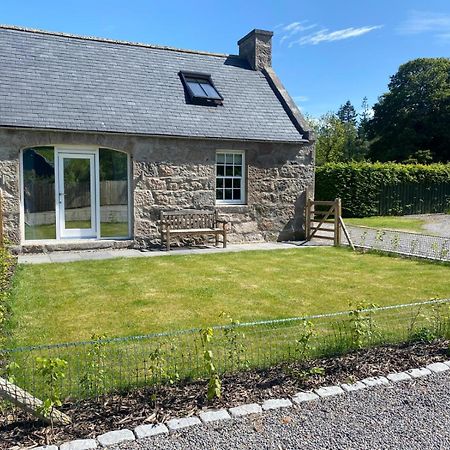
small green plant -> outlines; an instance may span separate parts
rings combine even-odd
[[[431,248],[433,252],[435,257],[438,257],[439,249],[439,245],[437,241],[435,241],[431,244]]]
[[[7,339],[7,332],[6,332],[9,309],[10,286],[14,263],[14,259],[0,241],[0,353],[2,353],[0,361],[6,360],[4,353],[2,350],[5,346]],[[0,365],[0,371],[2,368]]]
[[[161,343],[149,354],[149,365],[147,369],[147,373],[151,378],[152,384],[158,385],[164,383],[173,384],[179,381],[180,377],[178,368],[178,347],[176,344],[175,340],[171,340],[169,348],[169,352],[165,351]],[[177,355],[177,356],[173,358],[173,367],[171,367],[169,357],[171,355]]]
[[[443,242],[441,246],[439,258],[442,259],[446,259],[448,256],[450,251],[450,247],[449,245],[450,241],[448,240],[447,240]]]
[[[105,343],[101,341],[107,338],[105,335],[98,335],[94,334],[90,339],[94,342],[87,353],[86,364],[84,373],[80,381],[83,393],[87,396],[94,395],[100,395],[104,393],[106,388],[106,379],[105,364],[106,360],[105,347]]]
[[[209,378],[207,396],[208,400],[221,397],[222,388],[221,381],[213,361],[213,353],[211,349],[211,341],[213,337],[214,333],[212,328],[208,328],[200,330],[201,341],[203,352],[204,365]]]
[[[410,252],[411,254],[415,254],[416,251],[419,243],[419,240],[417,239],[415,239],[411,241],[410,246]]]
[[[38,412],[44,416],[44,417],[52,419],[52,413],[54,409],[62,405],[61,398],[61,392],[60,383],[65,377],[65,371],[68,365],[67,361],[57,358],[50,358],[36,357],[37,373],[40,376],[47,387],[48,393],[47,397],[43,399],[43,403]]]
[[[12,361],[5,365],[4,375],[5,373],[6,378],[9,382],[14,384],[17,380],[16,379],[15,372],[20,369],[20,365],[17,363],[13,361]]]
[[[295,342],[295,348],[296,356],[300,359],[305,359],[310,351],[312,350],[311,341],[315,333],[314,330],[314,325],[312,321],[302,320],[301,322],[299,335],[297,340]]]
[[[373,309],[379,306],[375,304],[369,304],[365,302],[360,302],[355,305],[351,302],[349,304],[350,309],[349,314],[349,327],[351,343],[352,347],[358,349],[363,348],[366,344],[371,342],[375,337],[379,335],[372,310]]]
[[[375,239],[376,241],[381,242],[384,240],[384,235],[387,233],[383,230],[377,230],[376,232]]]
[[[240,322],[234,319],[223,311],[220,316],[226,318],[229,322],[229,326],[223,329],[224,335],[226,340],[228,357],[232,364],[233,371],[237,367],[247,369],[249,366],[249,362],[246,355],[247,351],[245,343],[246,334],[239,329]]]
[[[397,251],[399,249],[400,243],[400,237],[399,233],[396,233],[391,239],[391,248],[393,251]]]
[[[361,236],[360,241],[360,245],[363,247],[365,247],[366,240],[368,233],[367,231],[364,231]]]
[[[316,366],[312,366],[314,367],[297,369],[295,368],[286,368],[285,370],[288,375],[294,378],[303,383],[309,379],[316,376],[320,376],[324,375],[325,371],[324,367]]]
[[[441,337],[448,337],[450,333],[450,308],[449,304],[440,303],[431,305],[430,310],[419,308],[415,317],[409,328],[409,339],[413,341],[425,342],[429,343]],[[419,322],[421,324],[420,328],[416,329]]]

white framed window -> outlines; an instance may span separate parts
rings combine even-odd
[[[242,151],[225,151],[217,151],[216,156],[216,204],[245,204],[245,153]]]

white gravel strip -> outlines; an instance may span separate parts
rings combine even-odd
[[[227,410],[223,409],[222,410],[210,411],[205,411],[200,413],[199,416],[202,421],[202,422],[207,423],[219,421],[227,420],[231,419],[231,417]]]
[[[178,420],[177,418],[169,420],[166,424],[168,428],[170,431],[174,431],[196,425],[201,425],[201,421],[198,417],[193,416],[191,417],[180,418]]]
[[[371,450],[375,449],[392,450],[404,449],[415,450],[447,449],[450,444],[450,372],[404,382],[393,385],[381,385],[344,395],[340,395],[317,401],[303,403],[301,407],[269,411],[257,416],[244,417],[212,426],[193,428],[186,432],[123,444],[114,450],[258,450],[289,450],[293,449],[312,450],[346,449]]]
[[[409,375],[405,372],[402,372],[398,373],[392,373],[387,375],[387,379],[390,381],[395,383],[396,382],[407,381],[412,379],[410,375]]]
[[[321,397],[328,397],[337,395],[344,394],[344,390],[339,386],[335,385],[337,386],[327,386],[319,388],[320,389],[315,389],[315,393]]]
[[[255,403],[251,404],[247,404],[235,407],[229,409],[229,411],[232,417],[240,417],[248,415],[256,414],[260,414],[262,412],[262,408],[259,404]]]
[[[430,375],[431,373],[431,371],[425,368],[419,368],[415,369],[411,369],[405,372],[408,374],[413,378],[418,378]]]
[[[65,443],[60,446],[60,450],[88,450],[95,449],[99,446],[98,445],[97,441],[93,439],[80,439],[76,440],[73,440]]]
[[[262,407],[263,411],[271,410],[276,409],[290,407],[292,406],[292,402],[289,399],[283,398],[279,399],[270,399],[263,402]]]
[[[346,384],[348,383],[341,384],[342,389],[346,392],[351,392],[360,390],[368,387],[368,385],[360,381],[357,381],[357,382],[350,384]]]
[[[437,362],[437,363],[430,364],[425,367],[427,369],[431,371],[431,372],[438,373],[444,372],[450,370],[450,366],[449,366],[444,363]]]
[[[389,384],[389,380],[385,377],[381,376],[376,376],[378,377],[369,377],[362,380],[363,383],[370,387],[378,386],[381,385],[385,385]]]
[[[137,439],[147,438],[161,434],[165,434],[169,433],[169,431],[165,424],[150,424],[148,425],[143,425],[137,426],[134,430]]]
[[[131,430],[125,429],[111,431],[98,436],[97,439],[102,447],[107,447],[112,445],[119,444],[126,441],[131,441],[135,440],[135,436]]]
[[[130,430],[117,430],[102,434],[95,439],[84,439],[67,442],[59,446],[59,450],[89,450],[97,448],[99,443],[102,447],[126,449],[157,449],[162,448],[182,450],[186,449],[221,448],[225,449],[244,448],[248,449],[271,448],[295,448],[293,447],[267,447],[237,446],[233,447],[231,442],[223,447],[214,445],[210,446],[186,446],[148,447],[147,443],[156,443],[166,435],[182,429],[199,430],[203,431],[191,431],[187,434],[182,435],[175,433],[169,436],[185,436],[196,435],[208,436],[215,428],[203,428],[212,423],[216,426],[223,426],[224,422],[236,423],[236,420],[248,420],[259,417],[264,421],[267,414],[275,414],[277,410],[285,410],[283,414],[289,414],[288,420],[284,417],[282,422],[286,424],[292,422],[290,416],[298,411],[307,411],[312,410],[319,412],[326,408],[327,402],[336,402],[335,398],[339,397],[350,398],[366,395],[370,404],[371,398],[379,395],[379,391],[387,392],[384,388],[392,383],[396,384],[399,391],[404,392],[404,387],[413,382],[430,379],[430,383],[436,382],[442,384],[444,380],[448,397],[445,404],[449,414],[448,419],[450,423],[450,360],[443,363],[434,363],[422,368],[411,369],[404,372],[392,373],[385,376],[369,377],[359,381],[332,386],[326,386],[307,392],[299,392],[290,399],[286,398],[272,399],[265,400],[261,405],[257,403],[247,404],[220,410],[208,410],[200,412],[199,417],[195,416],[171,419],[165,424],[139,425],[134,429],[134,433]],[[368,411],[365,403],[359,407],[358,413],[369,422],[364,427],[365,431],[378,422]],[[36,447],[36,450],[58,450],[56,446]],[[330,421],[340,420],[347,416],[341,412]],[[376,448],[367,441],[363,441],[366,445],[358,448]],[[445,447],[450,449],[450,427],[447,427],[449,439]],[[297,406],[286,412],[285,408],[293,407],[293,403]],[[137,439],[137,446],[129,443]],[[330,441],[332,447],[336,448],[334,441]],[[329,448],[319,446],[306,448]],[[385,394],[389,397],[395,394]],[[118,445],[127,441],[127,444]],[[202,427],[195,426],[204,424]],[[348,393],[352,395],[341,395]],[[319,402],[321,398],[325,400]]]
[[[296,394],[296,395],[292,397],[293,402],[297,404],[300,404],[304,402],[308,402],[319,399],[318,395],[312,392],[301,392]]]

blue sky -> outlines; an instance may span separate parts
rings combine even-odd
[[[273,65],[279,76],[302,110],[314,116],[333,110],[349,99],[359,108],[363,97],[367,96],[371,105],[386,90],[390,75],[394,74],[400,64],[417,57],[450,56],[450,0],[317,0],[311,1],[227,0],[202,2],[171,0],[164,1],[138,0],[63,0],[1,0],[0,23],[172,46],[229,53],[237,53],[237,40],[255,27],[275,31],[273,43]]]

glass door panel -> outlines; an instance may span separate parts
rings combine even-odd
[[[76,153],[58,152],[59,166],[59,181],[58,185],[59,189],[58,195],[59,207],[59,230],[61,238],[97,238],[96,203],[95,160],[95,154],[89,153]]]

